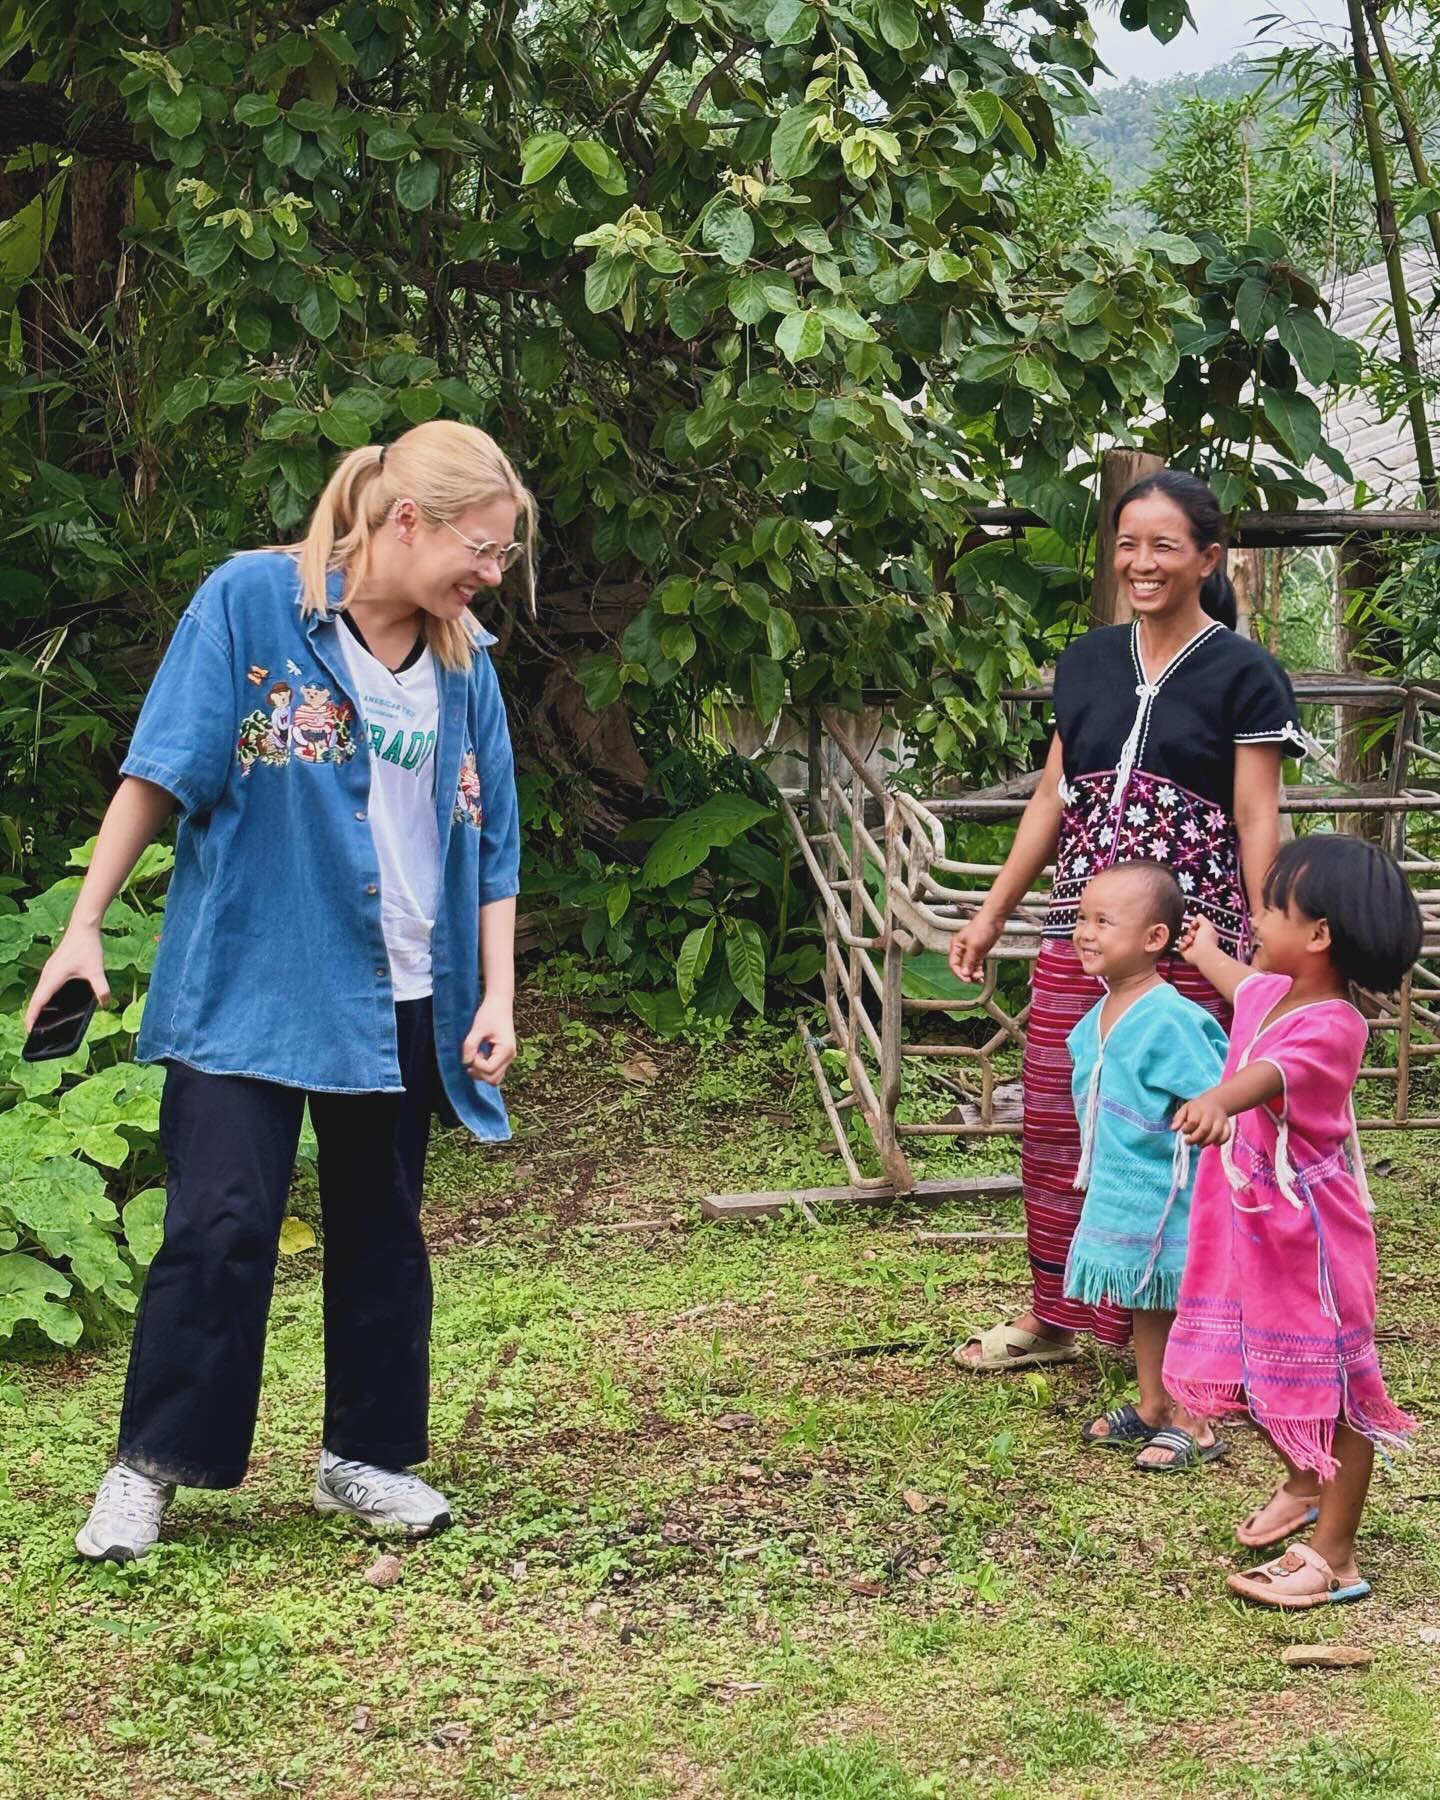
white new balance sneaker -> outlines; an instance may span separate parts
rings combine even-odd
[[[160,1525],[176,1490],[173,1484],[161,1484],[118,1463],[105,1474],[88,1519],[75,1538],[76,1549],[84,1559],[126,1562],[146,1555],[158,1540]]]
[[[314,1487],[314,1504],[321,1513],[346,1513],[378,1531],[399,1532],[416,1539],[443,1531],[453,1522],[450,1507],[444,1496],[407,1471],[390,1471],[365,1463],[340,1458],[322,1449]]]

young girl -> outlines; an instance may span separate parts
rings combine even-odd
[[[1122,1448],[1144,1445],[1135,1466],[1150,1472],[1167,1472],[1214,1460],[1226,1449],[1204,1420],[1173,1406],[1162,1381],[1162,1365],[1184,1261],[1192,1177],[1188,1147],[1169,1127],[1178,1103],[1216,1080],[1225,1061],[1225,1032],[1212,1016],[1161,978],[1157,966],[1178,942],[1184,917],[1184,899],[1174,874],[1160,863],[1135,861],[1118,864],[1090,880],[1080,897],[1073,941],[1082,970],[1107,990],[1068,1037],[1082,1154],[1074,1185],[1086,1195],[1065,1268],[1064,1295],[1092,1307],[1104,1301],[1132,1310],[1139,1403],[1119,1406],[1085,1428],[1083,1439],[1093,1445]]]
[[[346,456],[324,489],[303,544],[233,557],[204,583],[181,619],[147,699],[66,932],[41,974],[28,1017],[68,978],[83,977],[107,1000],[99,924],[142,850],[179,806],[175,869],[138,1054],[166,1065],[160,1137],[169,1168],[164,1241],[148,1273],[135,1327],[115,1462],[75,1543],[83,1557],[128,1561],[151,1549],[176,1486],[231,1487],[243,1480],[252,1441],[278,1238],[307,1097],[318,1142],[324,1257],[326,1407],[314,1505],[418,1536],[450,1523],[446,1499],[406,1470],[426,1458],[431,1283],[418,1213],[432,1109],[490,1141],[510,1135],[498,1085],[515,1053],[513,942],[518,866],[517,805],[505,714],[484,632],[467,609],[533,546],[535,504],[503,452],[479,429],[437,420]],[[273,713],[295,703],[286,738]]]
[[[1281,1487],[1236,1532],[1247,1547],[1272,1546],[1313,1522],[1310,1541],[1228,1582],[1232,1590],[1260,1604],[1293,1609],[1361,1598],[1371,1590],[1356,1566],[1355,1539],[1368,1490],[1376,1445],[1403,1446],[1415,1424],[1386,1394],[1374,1346],[1376,1251],[1351,1096],[1364,1059],[1369,1028],[1347,996],[1352,983],[1376,993],[1395,990],[1421,950],[1419,909],[1398,867],[1360,839],[1313,835],[1283,847],[1265,880],[1253,971],[1226,956],[1202,920],[1182,943],[1182,954],[1234,1003],[1235,1019],[1223,1081],[1178,1110],[1174,1127],[1193,1145],[1206,1145],[1194,1196],[1189,1254],[1164,1369],[1165,1386],[1182,1406],[1211,1415],[1248,1410],[1269,1436],[1287,1471]]]

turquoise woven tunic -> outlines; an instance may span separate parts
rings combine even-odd
[[[1066,1266],[1064,1294],[1091,1305],[1102,1301],[1137,1310],[1173,1310],[1185,1261],[1194,1172],[1188,1146],[1169,1124],[1178,1105],[1218,1083],[1228,1047],[1224,1030],[1210,1014],[1163,981],[1134,1002],[1101,1037],[1102,1000],[1085,1015],[1066,1040],[1073,1064],[1072,1087],[1081,1134],[1081,1159],[1074,1185],[1086,1195]]]

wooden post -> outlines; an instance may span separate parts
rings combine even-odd
[[[1351,540],[1341,549],[1338,580],[1337,664],[1342,671],[1371,674],[1375,658],[1394,651],[1393,633],[1362,616],[1352,622],[1349,615],[1356,602],[1375,591],[1383,575],[1375,544],[1367,540]],[[1384,768],[1383,740],[1367,745],[1384,716],[1362,706],[1339,708],[1338,774],[1342,785],[1375,784],[1382,779]],[[1381,842],[1385,820],[1374,812],[1337,815],[1337,830]]]
[[[1265,644],[1266,574],[1266,552],[1262,549],[1232,548],[1228,552],[1224,565],[1235,590],[1238,614],[1237,634]]]
[[[1114,532],[1110,520],[1116,503],[1134,481],[1166,467],[1163,459],[1145,452],[1124,449],[1105,451],[1102,461],[1094,579],[1092,590],[1092,621],[1097,626],[1128,622],[1132,615],[1128,602],[1121,597],[1113,572]]]

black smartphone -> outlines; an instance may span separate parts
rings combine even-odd
[[[63,984],[43,1007],[22,1049],[22,1059],[33,1062],[69,1056],[80,1048],[97,1004],[95,994],[90,982],[82,978],[73,978]]]

